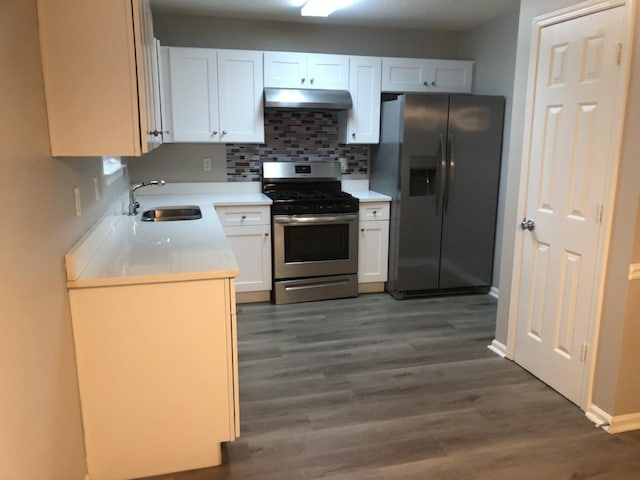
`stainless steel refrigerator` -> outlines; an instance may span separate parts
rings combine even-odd
[[[382,102],[380,143],[372,148],[370,167],[370,188],[392,197],[390,225],[389,276],[386,289],[395,297],[400,298],[416,294],[451,293],[467,291],[488,291],[491,286],[504,114],[504,98],[495,96],[422,94],[406,94]]]

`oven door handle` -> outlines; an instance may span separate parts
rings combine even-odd
[[[327,216],[323,215],[288,215],[274,216],[273,219],[274,223],[281,224],[307,224],[330,223],[343,222],[358,221],[358,213],[349,214],[331,215]]]

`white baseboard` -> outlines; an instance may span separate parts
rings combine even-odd
[[[506,346],[502,343],[495,339],[494,339],[491,344],[487,346],[487,348],[499,356],[503,358],[507,357],[506,356]]]
[[[640,412],[637,413],[613,416],[603,410],[595,405],[591,405],[587,410],[586,415],[597,427],[601,427],[610,434],[622,433],[623,432],[640,429]]]
[[[492,286],[489,291],[488,294],[493,297],[497,299],[499,298],[499,289],[496,287]]]

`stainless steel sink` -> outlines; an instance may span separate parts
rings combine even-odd
[[[141,220],[147,222],[175,221],[190,220],[194,220],[202,218],[202,214],[200,209],[198,206],[189,205],[185,206],[169,206],[157,207],[143,212],[141,216]]]

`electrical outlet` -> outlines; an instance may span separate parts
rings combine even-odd
[[[98,178],[97,176],[93,176],[93,185],[95,200],[99,200],[100,198],[100,192]]]
[[[74,187],[73,190],[75,204],[76,216],[80,216],[82,212],[81,208],[81,204],[79,187]]]
[[[211,159],[209,158],[203,158],[203,170],[206,171],[210,171],[212,170],[212,166]]]

